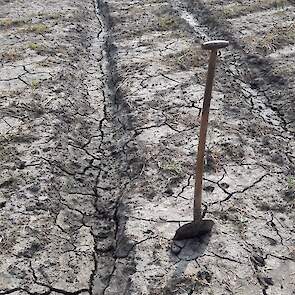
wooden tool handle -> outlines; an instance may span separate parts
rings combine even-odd
[[[214,40],[202,44],[202,48],[205,50],[211,50],[205,91],[202,112],[199,140],[197,156],[196,171],[195,180],[194,203],[194,208],[193,212],[194,222],[200,222],[202,218],[202,212],[201,208],[202,200],[203,179],[204,161],[205,147],[207,131],[209,114],[211,98],[212,94],[213,83],[215,72],[217,54],[217,50],[228,46],[230,42],[223,40]]]
[[[203,180],[204,160],[205,148],[206,138],[208,123],[209,113],[213,83],[215,73],[215,69],[217,56],[217,50],[212,50],[210,55],[206,86],[205,91],[203,103],[200,132],[197,156],[196,171],[195,180],[194,203],[194,221],[197,222],[202,219],[201,207],[202,199],[202,184]]]

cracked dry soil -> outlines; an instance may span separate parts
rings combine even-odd
[[[185,294],[237,294],[288,295],[295,294],[294,198],[295,182],[294,102],[295,8],[293,1],[259,0],[246,1],[204,0],[114,0],[56,1],[0,0],[0,104],[0,167],[0,295],[85,294],[93,295],[138,294],[156,295]],[[207,209],[206,216],[216,222],[212,234],[202,239],[179,242],[177,256],[170,251],[172,237],[178,227],[192,218],[193,179],[199,120],[207,66],[207,53],[199,49],[203,40],[228,39],[232,45],[221,53],[217,67],[207,144],[204,205]]]

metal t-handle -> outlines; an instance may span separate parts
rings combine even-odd
[[[218,49],[226,47],[229,45],[229,41],[220,40],[216,40],[203,43],[202,48],[206,50],[211,50],[207,75],[207,78],[202,111],[200,131],[198,148],[196,168],[195,182],[194,201],[194,209],[193,213],[194,221],[197,222],[202,219],[201,202],[202,204],[202,185],[203,181],[204,161],[205,147],[209,115],[210,105],[212,95],[213,79],[214,81],[217,53]]]

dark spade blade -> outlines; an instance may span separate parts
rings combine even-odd
[[[211,220],[202,220],[199,222],[193,222],[186,224],[182,226],[177,230],[173,239],[174,240],[182,240],[194,238],[202,236],[210,232],[211,232],[214,222]]]

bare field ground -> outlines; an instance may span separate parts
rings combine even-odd
[[[220,295],[231,294],[295,295],[295,143],[294,139],[295,123],[295,61],[295,3],[287,0],[224,1],[220,0],[142,0],[56,1],[0,0],[0,174],[0,294],[31,295],[88,295],[142,294],[149,295]],[[203,238],[178,242],[172,246],[171,240],[177,228],[192,219],[194,167],[208,56],[200,47],[201,42],[213,39],[228,39],[231,45],[221,53],[217,68],[210,119],[205,162],[204,205],[207,209],[206,216],[215,222],[212,234]]]

